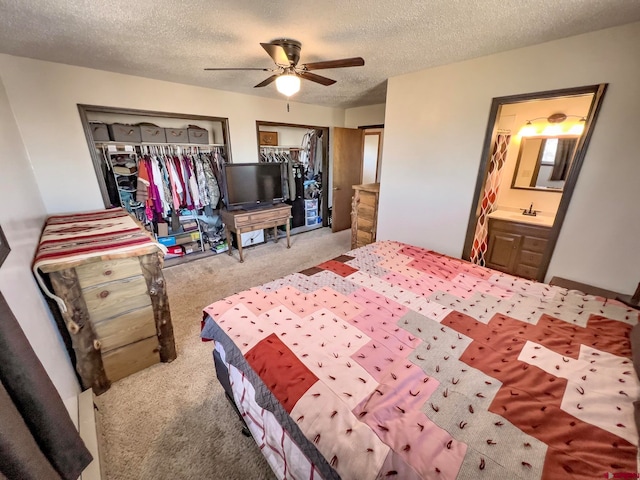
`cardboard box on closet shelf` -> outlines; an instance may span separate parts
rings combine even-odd
[[[196,242],[192,242],[181,246],[183,249],[185,254],[188,254],[200,251],[200,247],[198,243]]]
[[[158,222],[157,225],[157,235],[160,237],[164,237],[168,235],[168,223]]]
[[[200,240],[200,232],[192,232],[190,233],[185,233],[174,236],[176,246],[177,245],[185,245]]]

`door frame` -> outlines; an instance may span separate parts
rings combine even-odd
[[[322,181],[323,185],[321,197],[321,207],[322,226],[325,227],[329,226],[328,219],[328,200],[329,176],[329,135],[330,127],[278,122],[256,120],[257,159],[260,159],[260,145],[258,140],[260,135],[260,126],[287,127],[321,130],[326,141],[323,141]]]
[[[493,98],[490,110],[473,199],[473,203],[470,211],[462,258],[469,261],[477,222],[479,215],[478,209],[481,202],[487,175],[487,168],[493,140],[498,129],[497,122],[502,105],[574,96],[584,94],[594,94],[585,125],[585,129],[579,140],[572,165],[564,185],[562,196],[540,265],[536,281],[544,281],[570,202],[596,122],[608,84],[604,83],[579,87],[554,90]]]

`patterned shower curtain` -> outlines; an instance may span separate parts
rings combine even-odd
[[[504,132],[497,135],[492,151],[491,157],[489,162],[485,185],[484,189],[472,247],[470,257],[470,262],[483,266],[485,265],[485,257],[488,247],[488,215],[497,209],[496,201],[501,179],[502,169],[506,160],[510,140],[511,136],[510,132]]]

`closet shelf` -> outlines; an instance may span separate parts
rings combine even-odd
[[[258,147],[268,149],[287,149],[291,150],[296,149],[300,150],[303,148],[299,145],[261,145]]]
[[[207,144],[185,143],[168,143],[170,142],[162,143],[140,142],[127,142],[105,141],[95,142],[95,146],[174,146],[197,147],[221,147],[225,148],[225,144]],[[126,151],[120,151],[116,152],[109,152],[114,153],[122,154],[129,153]]]

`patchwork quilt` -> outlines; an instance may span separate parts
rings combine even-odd
[[[640,398],[639,382],[631,360],[630,330],[638,321],[638,312],[617,302],[522,279],[399,242],[385,241],[362,247],[323,264],[215,302],[205,309],[206,320],[202,337],[216,340],[214,355],[219,379],[235,403],[278,478],[411,479],[470,479],[521,478],[526,479],[605,478],[637,471],[638,430],[634,421],[634,401]]]

